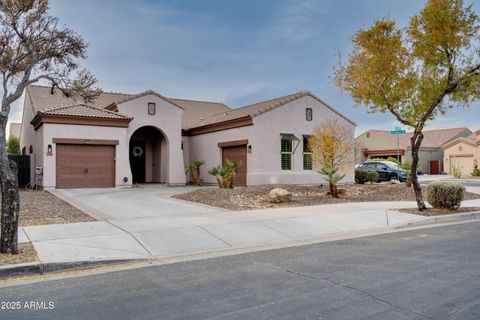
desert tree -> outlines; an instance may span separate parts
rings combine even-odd
[[[319,127],[314,130],[308,141],[309,146],[315,166],[320,171],[317,171],[325,177],[329,184],[331,197],[338,198],[337,183],[344,178],[347,172],[353,168],[354,156],[354,136],[352,130],[348,127],[342,124],[337,120],[327,120]]]
[[[412,17],[405,28],[399,28],[393,20],[386,18],[376,20],[370,28],[360,30],[353,36],[353,48],[345,64],[340,60],[335,73],[336,84],[352,96],[357,105],[364,105],[372,112],[390,112],[400,123],[413,129],[410,145],[412,158],[411,176],[418,208],[421,212],[426,209],[416,171],[419,160],[418,152],[424,137],[422,132],[427,125],[452,107],[457,106],[465,107],[480,99],[480,23],[478,15],[473,11],[472,6],[466,6],[462,0],[428,0],[424,8],[417,14]]]
[[[20,139],[16,136],[9,136],[8,140],[7,141],[7,154],[12,155],[19,155],[20,153]]]
[[[79,70],[79,62],[86,57],[87,44],[80,35],[59,23],[58,19],[50,14],[47,0],[0,0],[0,74],[2,85],[2,103],[0,115],[0,181],[2,200],[0,252],[18,254],[18,239],[19,197],[15,163],[9,162],[6,151],[6,127],[12,104],[19,99],[28,85],[38,82],[48,83],[51,87],[52,93],[56,89],[61,91],[65,95],[81,99],[86,103],[90,102],[101,92],[96,86],[97,81],[91,74],[84,70]]]

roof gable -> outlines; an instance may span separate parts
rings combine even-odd
[[[444,149],[444,150],[454,146],[460,143],[464,143],[469,145],[477,147],[479,144],[480,146],[480,140],[476,140],[475,138],[471,137],[461,137],[442,145],[442,149]]]
[[[201,125],[203,126],[241,118],[249,116],[252,118],[280,107],[291,102],[306,96],[309,96],[320,102],[321,104],[346,120],[356,127],[356,123],[351,120],[342,114],[319,98],[308,91],[303,91],[276,98],[267,100],[246,106],[224,111],[218,114],[216,114],[204,120]]]
[[[127,102],[143,97],[150,95],[153,95],[172,104],[173,105],[183,110],[184,108],[182,107],[171,99],[164,96],[152,90],[147,90],[138,94],[132,95],[131,95],[113,103],[114,104],[118,105]],[[111,105],[107,106],[105,107],[111,107],[109,106]]]

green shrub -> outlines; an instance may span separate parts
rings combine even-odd
[[[218,186],[221,188],[229,189],[233,189],[235,186],[236,173],[238,168],[242,165],[242,161],[240,160],[233,161],[227,160],[225,167],[213,167],[207,172],[216,178]]]
[[[363,184],[368,181],[367,179],[368,171],[360,168],[357,168],[355,171],[355,181],[360,184]]]
[[[458,163],[454,163],[452,170],[452,175],[453,173],[454,178],[459,179],[461,178],[462,174],[460,169]]]
[[[478,168],[478,164],[477,159],[474,159],[474,166],[473,171],[471,175],[474,176],[480,176],[480,169]]]
[[[400,168],[406,171],[411,171],[412,165],[412,163],[407,161],[404,162],[400,164]],[[421,167],[420,163],[418,163],[417,165],[417,169],[418,171]]]
[[[451,210],[455,210],[459,208],[462,200],[464,199],[465,191],[465,187],[459,183],[454,182],[436,181],[438,182],[433,182],[428,185],[425,192],[426,200],[435,208],[447,209]]]
[[[10,155],[19,155],[20,153],[20,141],[18,137],[14,136],[10,136],[7,141],[7,153]]]
[[[398,158],[392,157],[391,156],[387,158],[386,161],[388,161],[398,164],[400,164],[398,160],[396,159]]]
[[[378,182],[379,177],[379,173],[374,171],[372,171],[367,173],[367,181],[371,183],[375,183]]]

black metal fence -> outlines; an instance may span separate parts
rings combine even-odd
[[[30,156],[28,155],[9,155],[8,158],[16,163],[18,168],[18,180],[19,186],[20,188],[24,188],[30,183],[31,179]]]

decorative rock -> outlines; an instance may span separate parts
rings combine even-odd
[[[389,181],[389,184],[393,185],[394,184],[401,184],[401,182],[399,180],[393,179]]]
[[[268,194],[268,201],[272,203],[279,203],[288,202],[292,201],[292,193],[284,189],[280,188],[276,188],[271,190]]]

